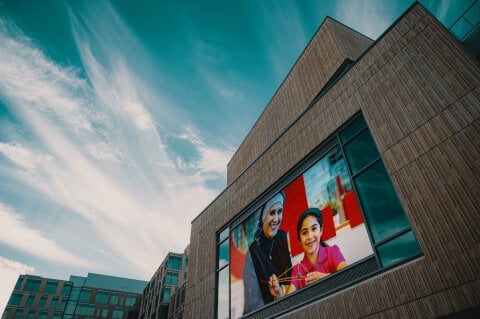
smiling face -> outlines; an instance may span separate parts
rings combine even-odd
[[[283,207],[280,202],[275,202],[270,208],[267,212],[263,221],[263,231],[266,237],[271,238],[273,238],[276,234],[281,224]]]
[[[322,228],[319,223],[317,219],[312,215],[308,215],[303,221],[301,226],[299,239],[302,246],[304,250],[306,255],[310,256],[314,254],[318,254],[322,232]]]

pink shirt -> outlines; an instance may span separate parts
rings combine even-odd
[[[340,262],[345,261],[345,259],[337,245],[326,247],[320,246],[318,259],[316,264],[312,265],[306,255],[301,262],[297,264],[293,267],[292,276],[292,282],[294,286],[298,289],[303,288],[306,284],[305,278],[300,278],[305,276],[311,272],[316,271],[324,273],[332,273],[337,271],[337,267]]]

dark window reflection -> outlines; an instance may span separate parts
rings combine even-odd
[[[378,247],[378,251],[383,268],[384,267],[388,266],[407,258],[420,254],[421,250],[419,245],[413,233],[410,231]]]
[[[350,164],[350,167],[352,175],[356,174],[356,173],[376,159],[378,158],[379,154],[374,141],[369,131],[365,130],[357,136],[350,142],[344,147],[345,154],[349,164]]]
[[[378,242],[408,227],[409,223],[404,213],[398,198],[384,166],[382,162],[378,161],[377,163],[357,177],[355,178],[355,182],[359,196],[373,236],[375,241]]]
[[[353,136],[361,129],[367,125],[363,116],[360,116],[355,120],[339,134],[340,139],[343,144],[345,142]]]

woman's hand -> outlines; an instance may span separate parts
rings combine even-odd
[[[284,296],[283,290],[282,289],[275,274],[273,274],[269,279],[269,288],[270,292],[274,298],[276,300]]]
[[[316,271],[315,271],[308,273],[306,276],[306,283],[307,285],[314,282],[319,280],[329,275],[329,273],[324,273]]]

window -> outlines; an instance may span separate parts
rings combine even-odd
[[[102,309],[101,316],[102,318],[106,318],[108,317],[108,313],[109,309],[110,308],[106,307]]]
[[[217,256],[217,305],[216,310],[217,314],[217,318],[229,318],[229,294],[229,247],[228,243],[229,235],[229,228],[223,229],[218,236]]]
[[[10,307],[6,307],[6,308],[3,313],[2,318],[3,319],[7,319],[9,316],[11,309]]]
[[[48,312],[46,311],[40,311],[38,315],[38,319],[47,319],[48,316]]]
[[[132,306],[135,305],[136,301],[136,297],[135,295],[131,295],[129,294],[126,299],[126,304],[124,305],[128,306]]]
[[[125,297],[125,294],[121,293],[119,295],[119,303],[117,304],[122,305],[124,304]]]
[[[69,299],[76,301],[78,300],[80,293],[80,289],[82,288],[78,287],[73,287],[71,291],[71,294]]]
[[[76,304],[76,302],[71,302],[67,303],[67,306],[65,310],[65,314],[72,315],[73,315],[75,310]]]
[[[59,298],[58,297],[54,297],[51,302],[50,305],[50,309],[56,309],[58,305]]]
[[[180,270],[181,268],[182,270],[182,256],[170,255],[169,255],[167,263],[167,268],[176,269]]]
[[[98,290],[96,293],[95,300],[96,303],[107,303],[108,299],[108,297],[109,293],[105,291]]]
[[[48,281],[44,289],[44,293],[53,294],[55,294],[58,287],[58,282],[54,281]]]
[[[347,129],[340,133],[340,139],[344,141],[343,146],[346,157],[363,212],[368,225],[372,240],[382,267],[390,266],[421,254],[421,250],[413,233],[409,222],[398,197],[369,130],[363,116],[359,116]]]
[[[164,287],[162,295],[162,301],[168,301],[170,297],[170,288],[171,287],[168,286]]]
[[[15,313],[14,319],[21,319],[23,315],[23,309],[17,309]]]
[[[34,302],[35,298],[35,295],[34,294],[30,294],[28,297],[26,304],[26,306],[32,306]]]
[[[14,290],[20,290],[24,279],[24,276],[20,275],[22,276],[19,276],[19,277],[14,288]]]
[[[45,308],[47,300],[47,296],[43,295],[40,299],[37,306],[39,308]]]
[[[61,310],[63,311],[64,310],[67,303],[67,299],[65,298],[63,298],[61,302],[60,309]]]
[[[64,282],[61,293],[64,296],[69,296],[70,294],[71,288],[72,290],[72,283],[68,282]]]
[[[112,317],[114,319],[122,319],[123,317],[123,308],[117,307],[115,307],[113,312]]]
[[[165,284],[176,285],[178,284],[178,273],[170,272],[170,271],[166,274],[164,282]]]
[[[62,313],[60,312],[55,312],[52,318],[53,319],[62,319]]]
[[[92,289],[86,288],[82,288],[80,292],[79,299],[81,301],[90,301],[90,298],[92,293]]]
[[[31,291],[36,292],[38,291],[40,286],[41,280],[36,278],[28,278],[24,288],[25,291]]]
[[[118,303],[118,293],[114,292],[113,292],[111,297],[110,304],[113,304],[114,305]]]
[[[82,303],[78,303],[78,304],[75,310],[75,315],[88,316],[93,316],[94,314],[95,306],[91,304]]]
[[[35,319],[36,311],[34,310],[30,310],[28,314],[27,319]]]
[[[23,293],[12,293],[12,294],[9,300],[8,304],[13,305],[20,305],[21,301],[23,297]]]

